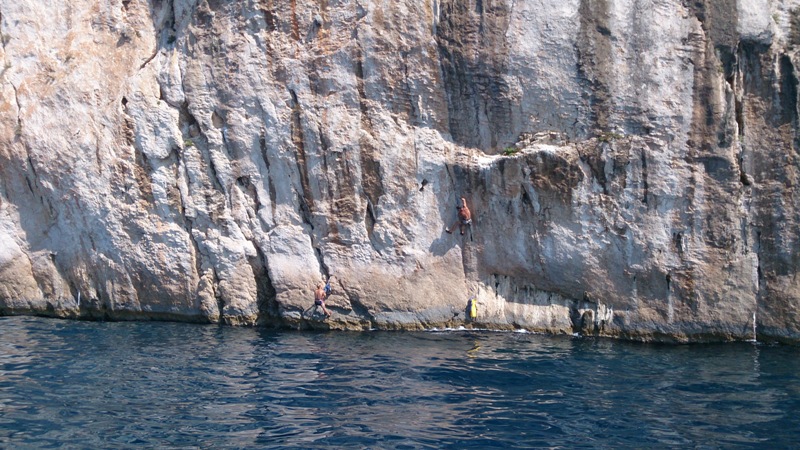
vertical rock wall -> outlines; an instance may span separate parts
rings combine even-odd
[[[474,296],[480,306],[476,326],[671,340],[752,339],[754,317],[761,336],[790,340],[800,339],[798,259],[796,47],[800,42],[800,1],[739,0],[684,2],[675,0],[467,1],[142,0],[42,2],[0,0],[0,312],[80,317],[179,319],[243,324],[270,323],[307,327],[398,329],[464,325],[466,301]],[[309,310],[315,283],[334,274],[333,317],[323,322]],[[443,233],[463,195],[474,212],[474,224],[465,237]]]

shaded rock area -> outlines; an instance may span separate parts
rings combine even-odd
[[[800,341],[798,146],[798,47],[800,43],[800,1],[734,0],[576,0],[555,2],[496,0],[368,1],[69,0],[64,2],[0,0],[0,314],[37,314],[68,318],[173,320],[328,329],[419,329],[467,326],[680,342],[754,339]],[[465,236],[445,234],[462,196],[473,212],[473,223]],[[312,310],[314,286],[333,275],[329,320]],[[469,318],[468,299],[477,299],[477,317]]]

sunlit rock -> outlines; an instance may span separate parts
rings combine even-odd
[[[147,318],[343,329],[416,329],[462,325],[677,341],[751,339],[754,325],[764,338],[800,339],[798,260],[797,59],[799,4],[793,1],[594,1],[534,2],[438,1],[350,2],[86,1],[0,0],[0,312],[117,319]],[[330,320],[309,315],[315,285],[333,274]],[[473,212],[473,224],[464,237],[445,233],[463,196]],[[467,300],[477,298],[477,318],[467,317]]]

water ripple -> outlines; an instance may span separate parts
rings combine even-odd
[[[797,347],[738,345],[657,346],[581,338],[467,331],[426,333],[280,333],[254,329],[158,323],[90,323],[16,317],[0,319],[0,447],[126,448],[133,447],[206,448],[552,448],[711,447],[794,447],[800,423],[795,413],[800,409],[800,360]]]

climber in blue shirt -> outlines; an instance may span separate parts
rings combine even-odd
[[[331,286],[330,284],[333,277],[331,274],[328,279],[324,287],[324,289],[326,297],[330,296],[332,291]]]

